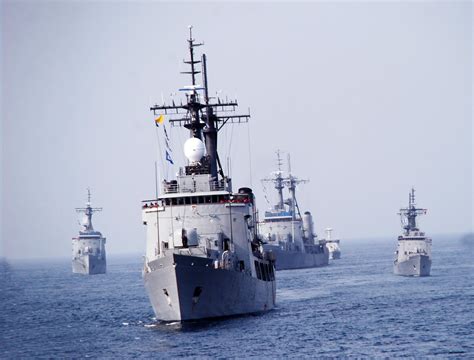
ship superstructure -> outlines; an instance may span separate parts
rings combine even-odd
[[[276,270],[316,267],[328,265],[329,253],[323,241],[319,241],[314,231],[313,219],[311,213],[307,210],[302,216],[296,198],[296,188],[298,184],[307,182],[307,180],[301,180],[291,174],[290,158],[288,155],[288,171],[286,175],[281,169],[282,163],[279,150],[277,152],[277,160],[278,170],[272,173],[272,177],[261,180],[264,182],[273,184],[278,196],[278,201],[271,209],[265,212],[263,220],[259,222],[259,232],[264,242],[264,249],[273,253],[276,258]],[[287,187],[289,196],[285,201],[283,191]]]
[[[414,276],[429,276],[431,268],[431,252],[432,240],[419,230],[416,223],[416,216],[426,214],[427,209],[417,208],[415,202],[415,191],[412,187],[409,197],[409,202],[408,207],[400,209],[401,222],[404,230],[403,234],[398,237],[398,246],[395,253],[394,268],[395,275]]]
[[[78,237],[72,239],[72,250],[73,254],[72,263],[72,269],[73,273],[87,274],[89,275],[106,273],[106,257],[105,246],[106,240],[99,231],[94,230],[92,223],[92,215],[96,212],[102,211],[102,208],[91,208],[91,196],[90,189],[87,189],[88,193],[86,208],[76,208],[76,212],[81,213],[85,213],[81,224],[82,228],[79,233]]]
[[[181,168],[175,179],[163,179],[161,193],[156,199],[144,201],[142,209],[143,221],[147,230],[147,243],[143,274],[145,286],[157,319],[165,321],[182,321],[229,316],[271,310],[275,305],[276,286],[273,259],[264,250],[257,237],[255,199],[251,188],[243,187],[233,192],[230,178],[224,174],[217,151],[217,140],[220,129],[226,124],[248,121],[249,115],[235,115],[231,112],[237,105],[237,101],[223,101],[216,99],[212,102],[208,95],[206,55],[197,60],[194,53],[196,47],[202,45],[194,41],[190,26],[189,43],[190,59],[183,62],[190,65],[191,85],[186,87],[186,101],[178,105],[156,105],[151,108],[155,116],[168,116],[171,126],[182,126],[189,130],[190,137],[184,144],[184,152],[189,164]],[[195,67],[201,63],[203,86],[197,85],[195,76],[200,72]]]
[[[341,255],[340,245],[340,241],[341,240],[332,238],[332,233],[333,229],[331,228],[326,228],[325,231],[326,233],[325,244],[329,252],[329,259],[333,260],[340,259]]]

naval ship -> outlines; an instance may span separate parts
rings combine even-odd
[[[307,180],[300,180],[291,174],[290,159],[288,155],[288,173],[285,175],[281,169],[282,162],[280,156],[280,152],[277,150],[277,159],[278,171],[273,172],[272,177],[264,179],[261,181],[272,183],[277,191],[278,195],[278,201],[270,210],[265,212],[263,220],[259,222],[259,233],[264,242],[264,249],[273,253],[276,259],[276,269],[279,270],[303,268],[318,267],[328,265],[329,256],[329,252],[323,241],[318,241],[317,237],[314,232],[313,219],[311,213],[307,210],[302,217],[296,198],[296,185],[307,182]],[[284,201],[283,190],[286,186],[291,196]]]
[[[76,208],[76,212],[84,213],[84,217],[82,223],[82,230],[80,230],[78,237],[72,239],[72,249],[73,253],[72,266],[73,273],[86,274],[90,275],[97,274],[102,274],[106,273],[106,257],[105,246],[106,240],[99,231],[95,231],[92,225],[92,216],[94,212],[102,211],[102,208],[91,208],[91,198],[90,189],[88,189],[88,199],[85,208]]]
[[[425,233],[420,231],[416,223],[416,217],[422,214],[426,214],[427,209],[416,208],[415,201],[415,190],[412,188],[409,198],[409,204],[407,208],[400,209],[400,213],[402,224],[404,230],[403,234],[398,237],[398,246],[395,253],[394,268],[395,275],[412,276],[429,276],[431,268],[431,250],[432,240],[425,235]]]
[[[338,239],[333,239],[332,237],[332,233],[333,229],[331,228],[326,228],[325,231],[326,233],[325,244],[329,252],[329,259],[333,260],[340,259],[341,255],[341,252],[339,244],[340,244],[340,240]]]
[[[180,169],[175,178],[162,180],[160,193],[155,199],[143,201],[142,210],[143,222],[146,226],[147,242],[143,272],[144,284],[157,319],[163,321],[177,321],[181,322],[262,312],[272,309],[275,305],[276,287],[273,255],[265,252],[257,236],[255,196],[250,188],[244,186],[234,193],[231,180],[223,171],[217,149],[218,134],[225,124],[247,122],[251,115],[237,115],[233,113],[237,105],[236,101],[209,99],[205,53],[199,60],[195,58],[194,49],[200,45],[193,40],[191,26],[188,42],[190,59],[183,62],[190,65],[191,85],[185,87],[186,100],[180,104],[155,105],[150,108],[155,117],[167,116],[170,126],[182,126],[189,130],[189,137],[184,144],[184,153],[188,161],[186,165]],[[202,86],[197,84],[196,74],[202,72]],[[200,64],[200,71],[195,67]]]

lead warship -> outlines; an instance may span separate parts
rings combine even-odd
[[[425,235],[425,233],[420,231],[416,223],[416,217],[422,214],[426,214],[427,209],[416,208],[415,201],[415,190],[412,188],[409,198],[409,204],[407,208],[400,209],[401,222],[404,230],[403,234],[398,237],[398,246],[395,253],[394,268],[395,275],[412,276],[429,276],[431,268],[431,250],[432,240]]]
[[[94,212],[102,211],[102,208],[91,208],[91,198],[90,189],[88,189],[88,199],[85,208],[76,208],[76,212],[84,213],[84,217],[82,223],[82,229],[79,233],[78,237],[72,239],[72,249],[73,253],[72,266],[73,273],[86,274],[90,275],[106,273],[106,257],[105,246],[106,240],[99,231],[95,231],[92,225],[92,216]]]
[[[333,239],[332,237],[332,233],[333,229],[331,228],[326,228],[325,230],[326,234],[325,243],[327,248],[329,252],[329,259],[333,260],[340,259],[341,255],[341,252],[339,244],[340,244],[340,240],[338,239]]]
[[[296,185],[307,182],[307,180],[300,180],[291,174],[290,159],[288,155],[288,173],[285,175],[281,169],[282,162],[280,156],[280,152],[277,150],[277,159],[278,171],[275,171],[270,178],[263,179],[262,181],[272,183],[277,191],[278,195],[278,202],[273,206],[271,210],[265,212],[263,221],[259,222],[259,232],[264,242],[264,249],[273,253],[276,259],[276,269],[279,270],[303,268],[319,267],[328,265],[329,253],[324,241],[318,241],[317,237],[314,232],[313,219],[311,213],[307,211],[301,216],[300,210],[296,198]],[[291,196],[284,201],[283,190],[286,186]]]
[[[183,62],[190,65],[191,85],[185,87],[186,101],[180,105],[172,104],[155,105],[150,108],[161,124],[162,116],[169,116],[170,126],[184,126],[191,134],[184,144],[184,153],[189,163],[180,169],[175,179],[163,180],[161,194],[154,199],[144,201],[142,207],[143,222],[146,226],[147,238],[146,253],[143,271],[144,284],[157,319],[164,321],[184,321],[214,318],[267,311],[275,306],[276,285],[273,259],[270,253],[265,252],[257,236],[255,198],[251,188],[243,187],[236,192],[232,191],[231,179],[224,174],[217,150],[217,141],[219,132],[225,124],[247,122],[250,116],[231,114],[237,105],[237,101],[223,101],[216,99],[211,103],[208,93],[206,54],[202,55],[200,60],[195,59],[194,49],[202,44],[195,43],[190,26],[188,45],[191,59]],[[203,87],[196,84],[196,76],[199,72],[195,66],[201,64]]]

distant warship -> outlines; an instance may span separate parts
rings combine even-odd
[[[429,276],[431,268],[431,248],[432,242],[431,238],[426,237],[424,232],[421,232],[416,225],[416,217],[422,214],[426,214],[426,209],[416,208],[415,201],[415,191],[413,188],[409,196],[409,204],[407,208],[400,209],[400,213],[403,229],[405,230],[402,235],[398,237],[398,245],[396,253],[395,251],[394,272],[396,275],[411,276]]]
[[[264,249],[273,253],[276,259],[276,269],[278,270],[328,266],[329,252],[323,241],[318,241],[313,229],[313,219],[311,214],[308,210],[301,216],[298,204],[296,198],[296,185],[308,181],[298,179],[291,174],[290,159],[288,155],[288,174],[285,175],[281,169],[281,160],[279,151],[277,151],[277,159],[278,171],[274,172],[271,178],[262,179],[263,182],[269,182],[273,184],[278,194],[278,202],[273,206],[271,210],[265,212],[263,221],[259,222],[259,233],[264,242]],[[290,197],[284,201],[283,190],[286,186],[289,191]]]
[[[147,243],[143,274],[145,287],[157,319],[165,321],[184,321],[260,312],[272,309],[275,305],[276,285],[273,259],[269,253],[264,252],[256,232],[256,211],[254,194],[250,188],[242,187],[236,192],[232,192],[231,179],[224,174],[217,151],[217,140],[220,129],[227,123],[247,122],[250,115],[235,115],[228,113],[237,106],[237,102],[217,99],[211,103],[208,94],[208,90],[205,53],[198,61],[194,56],[194,48],[201,45],[194,42],[190,26],[189,45],[190,59],[184,62],[190,65],[191,85],[184,88],[187,102],[181,104],[157,105],[150,108],[154,113],[157,123],[164,127],[163,116],[170,116],[169,123],[173,126],[183,126],[190,131],[190,137],[184,144],[184,152],[189,164],[180,170],[175,179],[162,181],[162,194],[155,199],[144,201],[142,207],[143,221],[147,230]],[[196,85],[196,75],[200,72],[195,67],[200,62],[202,67],[203,86]],[[167,160],[171,160],[167,152]]]
[[[325,229],[326,233],[325,244],[329,252],[329,257],[331,260],[340,259],[341,255],[341,252],[339,244],[340,244],[340,240],[338,239],[333,239],[331,235],[333,230],[332,228],[327,228]]]
[[[76,208],[76,212],[84,213],[84,217],[82,223],[82,229],[79,233],[78,237],[72,239],[72,247],[73,251],[72,268],[73,273],[87,274],[91,275],[96,274],[102,274],[106,273],[106,255],[105,248],[106,238],[104,238],[100,232],[94,230],[92,224],[92,216],[94,212],[102,211],[102,208],[91,208],[91,197],[90,191],[88,188],[88,199],[85,208]]]

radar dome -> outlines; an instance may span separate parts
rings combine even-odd
[[[205,151],[205,146],[203,142],[199,139],[197,138],[189,138],[184,144],[184,153],[186,157],[191,163],[195,163],[201,160],[201,159],[204,155]]]

